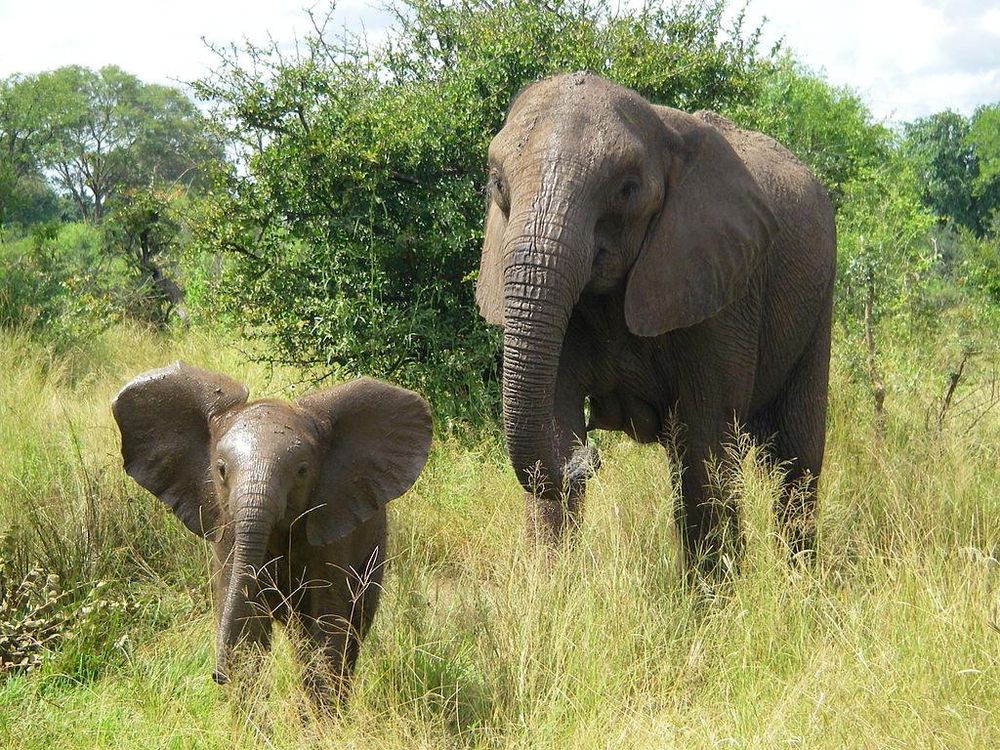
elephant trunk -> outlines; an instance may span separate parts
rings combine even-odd
[[[216,637],[216,667],[213,677],[220,685],[228,681],[233,650],[241,642],[265,644],[269,630],[270,614],[258,608],[263,604],[255,601],[260,587],[258,577],[264,564],[268,540],[277,515],[273,508],[274,502],[273,493],[267,490],[242,489],[234,498],[236,513],[234,521],[234,543],[228,584],[221,602]]]
[[[571,443],[555,424],[555,402],[560,356],[571,313],[586,280],[582,269],[573,267],[572,259],[587,251],[581,240],[571,239],[564,222],[547,235],[522,237],[509,244],[508,264],[505,270],[502,404],[505,434],[508,453],[521,485],[538,498],[555,499],[563,489],[565,467]],[[528,219],[522,226],[538,225],[548,221],[547,216],[538,220]]]

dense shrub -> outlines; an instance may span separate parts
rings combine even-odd
[[[918,176],[922,202],[936,215],[940,223],[962,228],[981,238],[995,232],[994,218],[1000,211],[1000,138],[997,134],[1000,127],[1000,103],[978,107],[970,118],[949,110],[923,117],[905,125],[902,149]]]
[[[959,232],[962,253],[960,263],[960,281],[965,285],[981,292],[989,304],[1000,307],[1000,214],[994,220],[992,230],[982,238],[975,237],[970,233]]]
[[[166,325],[174,312],[183,315],[183,291],[175,280],[184,224],[182,205],[186,202],[184,192],[178,189],[167,191],[150,188],[130,190],[111,203],[111,212],[103,227],[103,247],[106,256],[118,265],[124,283],[121,291],[131,297],[122,313],[161,327]]]
[[[849,89],[832,86],[822,78],[813,74],[789,55],[779,59],[766,77],[757,100],[749,103],[742,115],[744,124],[767,133],[787,147],[808,165],[829,190],[835,205],[841,206],[852,181],[865,179],[891,159],[894,145],[892,133],[885,127],[874,122],[869,111],[857,93]]]
[[[5,241],[0,235],[0,327],[11,329],[26,329],[42,336],[57,348],[68,346],[110,325],[115,319],[103,290],[108,281],[101,260],[100,232],[89,225],[50,223],[33,225],[27,235]]]
[[[110,212],[104,224],[46,222],[32,225],[25,234],[0,230],[0,328],[27,330],[57,349],[72,347],[125,318],[160,327],[166,326],[183,301],[183,292],[175,280],[185,223],[180,206],[186,201],[182,193],[166,194],[153,190],[130,191],[110,202]]]

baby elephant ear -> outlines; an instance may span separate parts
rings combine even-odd
[[[321,446],[325,451],[312,494],[307,520],[307,536],[311,544],[322,545],[343,537],[372,517],[391,500],[407,491],[419,475],[427,459],[431,441],[431,417],[427,402],[414,392],[369,378],[363,378],[311,394],[298,401],[299,405],[316,419],[321,432]]]
[[[121,433],[124,468],[128,475],[166,504],[188,529],[200,536],[212,539],[218,529],[220,518],[211,470],[210,421],[216,416],[245,402],[248,396],[247,388],[230,377],[178,363],[139,375],[122,389],[112,403],[112,411]]]

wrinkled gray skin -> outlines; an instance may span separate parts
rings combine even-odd
[[[231,673],[235,647],[250,654],[247,645],[268,648],[272,618],[296,630],[308,688],[319,704],[337,706],[344,700],[357,652],[377,607],[385,555],[386,503],[407,491],[425,465],[431,438],[431,421],[427,403],[416,393],[371,379],[361,379],[307,395],[293,403],[275,400],[247,401],[247,388],[226,376],[178,363],[137,376],[122,389],[111,406],[122,435],[122,451],[126,473],[166,504],[190,530],[212,542],[217,616],[215,680],[226,683]]]
[[[776,512],[794,553],[813,550],[815,490],[823,459],[835,248],[834,214],[824,189],[803,165],[770,137],[739,129],[719,115],[705,111],[692,114],[653,105],[631,91],[589,74],[568,74],[533,83],[516,98],[489,149],[489,205],[477,293],[480,314],[503,329],[503,415],[508,453],[526,494],[528,532],[553,543],[575,522],[595,454],[586,445],[588,429],[622,430],[641,442],[668,443],[664,435],[671,412],[681,424],[683,502],[677,516],[688,561],[718,571],[723,533],[737,512],[712,486],[705,460],[718,455],[735,422],[769,445],[772,457],[787,464],[788,481]]]

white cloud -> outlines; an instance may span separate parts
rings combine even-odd
[[[831,83],[852,86],[866,98],[877,117],[904,120],[948,108],[970,113],[977,105],[1000,100],[1000,0],[751,0],[747,18],[752,24],[767,15],[765,44],[781,38],[812,68],[825,71]],[[112,62],[148,81],[169,82],[193,80],[206,74],[216,60],[200,39],[221,44],[245,39],[265,43],[270,37],[285,46],[311,31],[304,8],[313,3],[320,13],[327,6],[323,0],[173,0],[167,3],[150,3],[139,0],[96,0],[88,3],[63,0],[0,0],[0,78],[16,72],[30,73],[74,63],[96,68]],[[380,0],[340,0],[331,28],[366,29],[372,42],[380,40],[391,19],[388,13],[373,7]],[[742,0],[730,0],[734,13]]]
[[[989,0],[945,0],[925,0],[925,4],[938,9],[945,13],[949,18],[959,19],[978,18],[989,4]]]
[[[812,68],[823,71],[832,83],[851,86],[862,94],[876,116],[882,119],[907,120],[949,108],[969,114],[977,105],[1000,100],[1000,2],[976,0],[842,0],[838,3],[783,0],[751,0],[748,16],[752,21],[766,15],[765,37],[768,41],[781,37],[797,56]]]
[[[1000,6],[986,11],[979,20],[981,26],[994,34],[1000,35]]]
[[[250,0],[173,0],[161,4],[136,0],[97,0],[91,2],[0,0],[0,77],[18,73],[33,73],[75,63],[94,68],[113,63],[147,81],[170,83],[193,80],[206,74],[217,60],[202,40],[221,45],[246,39],[262,44],[271,39],[286,47],[312,30],[305,8],[314,7],[318,15],[325,13],[326,3],[307,0],[272,0],[263,3]],[[363,0],[340,0],[329,30],[345,26],[355,31],[378,32],[386,27],[389,17]]]

